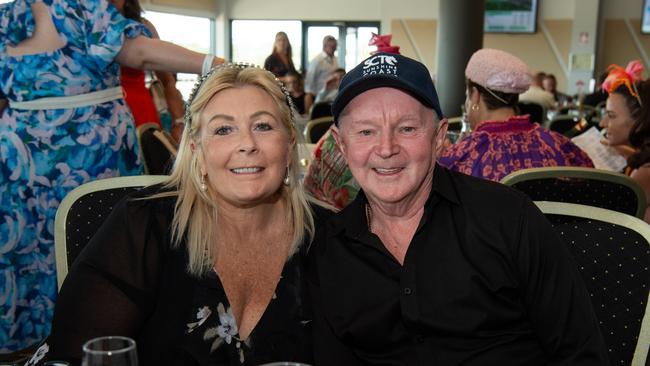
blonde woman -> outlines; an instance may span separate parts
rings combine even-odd
[[[122,201],[76,261],[63,285],[55,312],[52,334],[48,340],[49,359],[79,359],[83,342],[90,338],[103,335],[123,335],[136,339],[140,364],[209,365],[254,365],[274,361],[311,361],[309,304],[305,299],[302,271],[305,264],[305,251],[314,231],[313,209],[307,202],[297,178],[298,162],[292,106],[287,90],[270,72],[246,65],[230,64],[212,70],[199,81],[192,95],[177,159],[168,182],[162,186],[150,187]]]

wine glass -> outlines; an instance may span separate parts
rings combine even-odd
[[[92,339],[86,342],[83,346],[83,355],[82,366],[138,366],[138,361],[135,341],[131,338],[119,336],[106,336]]]

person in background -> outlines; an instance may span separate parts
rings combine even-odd
[[[605,137],[602,142],[606,145],[614,147],[626,157],[628,165],[625,172],[643,188],[646,196],[650,198],[650,80],[644,80],[641,75],[643,71],[643,67],[640,61],[636,60],[630,62],[625,69],[617,65],[610,65],[609,72],[601,88],[609,94],[606,103],[606,114],[601,121],[601,125],[606,131]],[[647,202],[644,220],[650,224],[650,202]]]
[[[553,74],[545,74],[542,84],[543,88],[548,92],[552,94],[557,105],[561,106],[569,104],[573,101],[572,97],[557,90],[557,80]]]
[[[281,79],[285,84],[291,96],[293,102],[296,109],[300,115],[304,115],[308,112],[305,108],[305,95],[303,82],[303,78],[298,72],[294,71],[290,71],[283,77]]]
[[[309,285],[313,303],[314,351],[315,365],[480,365],[521,366],[564,365],[583,366],[608,365],[607,353],[590,300],[577,267],[565,245],[544,216],[524,194],[506,186],[452,172],[436,164],[436,158],[443,144],[447,127],[430,74],[423,64],[400,55],[377,53],[347,73],[332,108],[336,124],[333,133],[361,189],[355,200],[321,226],[310,249]]]
[[[125,100],[133,115],[136,127],[149,122],[156,123],[162,127],[160,117],[149,90],[145,87],[145,71],[132,68],[125,66],[120,66],[120,78],[121,84],[125,92]],[[180,92],[176,87],[176,80],[171,72],[161,71],[156,71],[155,74],[162,84],[166,102],[172,121],[182,120],[184,109],[184,104],[182,96]],[[120,13],[125,17],[142,23],[150,33],[152,38],[156,39],[160,38],[154,25],[149,21],[142,17],[142,9],[138,0],[110,0]],[[173,131],[182,128],[182,124],[173,123],[172,127],[173,135],[180,136],[179,131]]]
[[[337,47],[337,39],[330,35],[328,35],[323,38],[323,51],[310,62],[305,79],[305,91],[306,95],[305,100],[305,107],[307,111],[309,111],[318,92],[324,88],[326,81],[333,72],[339,67],[338,61],[334,54]]]
[[[59,204],[70,190],[92,180],[124,175],[142,174],[142,164],[132,115],[124,100],[119,81],[119,65],[125,65],[133,68],[198,73],[224,61],[213,56],[194,52],[164,41],[148,38],[143,24],[124,18],[107,0],[51,0],[47,1],[16,0],[0,7],[0,88],[9,103],[0,120],[0,254],[0,353],[12,352],[36,344],[50,333],[50,325],[57,292],[54,247],[54,218]]]
[[[326,102],[331,103],[335,98],[338,92],[339,85],[342,78],[345,74],[345,69],[341,68],[337,68],[325,81],[325,84],[316,97],[315,103]]]
[[[284,32],[278,32],[275,37],[272,53],[265,59],[264,66],[265,69],[270,71],[277,77],[282,77],[286,75],[290,72],[296,72],[292,58],[292,47],[286,33]]]
[[[543,81],[546,74],[542,72],[538,72],[533,75],[531,80],[531,84],[528,90],[523,93],[519,95],[519,101],[522,102],[536,103],[542,106],[547,110],[555,108],[555,101],[554,96],[550,93],[543,89]]]
[[[608,75],[608,72],[603,72],[598,78],[595,91],[585,96],[581,102],[581,103],[585,105],[596,106],[601,103],[606,102],[608,95],[607,91],[602,88],[602,84],[603,84]]]
[[[551,166],[572,166],[593,167],[592,159],[566,137],[530,122],[529,115],[517,116],[518,95],[527,90],[531,82],[527,66],[518,58],[504,51],[493,49],[482,49],[472,54],[465,71],[467,86],[465,108],[472,130],[470,134],[447,148],[439,158],[439,163],[452,170],[488,180],[499,181],[505,176],[514,171],[527,168]]]
[[[61,289],[55,312],[52,333],[46,343],[49,353],[42,360],[65,360],[77,363],[81,357],[81,345],[89,338],[109,334],[118,334],[136,339],[140,365],[257,365],[275,361],[312,362],[311,317],[303,270],[307,248],[314,233],[314,212],[327,215],[326,211],[308,203],[298,178],[299,171],[298,154],[291,100],[272,73],[246,64],[228,64],[212,70],[197,83],[190,99],[186,125],[171,176],[161,185],[149,187],[122,200],[74,263]]]

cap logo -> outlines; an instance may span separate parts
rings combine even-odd
[[[377,74],[387,74],[397,76],[397,65],[398,61],[394,56],[388,55],[377,55],[364,61],[363,70],[363,76]]]

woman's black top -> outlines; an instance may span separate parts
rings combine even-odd
[[[48,354],[41,360],[65,360],[79,363],[82,344],[87,340],[98,336],[115,335],[128,336],[136,340],[140,365],[255,365],[276,361],[289,361],[312,362],[311,339],[311,312],[303,277],[308,242],[287,261],[272,300],[247,340],[240,339],[225,291],[217,274],[213,272],[198,278],[187,273],[188,256],[184,245],[179,248],[171,248],[171,227],[175,198],[137,199],[151,195],[156,188],[147,188],[122,200],[74,263],[61,289],[55,310],[52,332],[47,341]],[[322,209],[314,207],[319,215],[327,214]]]
[[[290,72],[297,72],[292,62],[285,64],[277,54],[273,53],[265,59],[264,68],[265,69],[273,73],[275,76],[280,77],[284,76]]]

